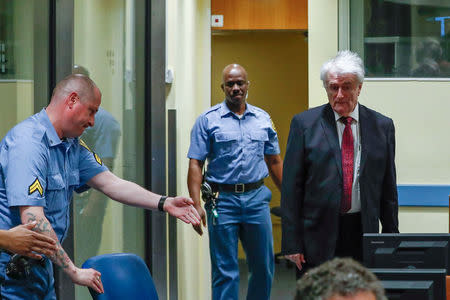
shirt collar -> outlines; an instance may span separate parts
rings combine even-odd
[[[220,116],[222,117],[235,114],[230,110],[226,104],[226,100],[225,100],[221,103],[220,110]],[[245,115],[250,114],[255,115],[255,107],[246,102],[246,110],[245,110],[243,115]]]
[[[63,142],[59,137],[53,125],[50,120],[46,111],[44,107],[38,114],[38,117],[42,125],[45,127],[48,140],[50,146],[56,146],[62,143]],[[71,143],[72,142],[77,139],[71,138],[67,138],[67,142]]]
[[[359,103],[357,103],[354,110],[351,112],[349,116],[352,117],[357,123],[359,120]],[[335,118],[336,123],[342,116],[337,113],[337,112],[333,110]]]

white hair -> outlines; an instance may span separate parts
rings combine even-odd
[[[363,83],[365,71],[364,70],[364,65],[362,60],[357,53],[347,50],[342,50],[344,51],[339,51],[335,57],[329,60],[322,65],[320,73],[320,78],[323,82],[325,88],[328,81],[328,77],[329,73],[337,75],[351,74],[355,75],[360,83]]]

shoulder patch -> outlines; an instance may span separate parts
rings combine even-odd
[[[92,152],[92,151],[82,139],[80,137],[79,142],[79,144],[86,149],[91,152]]]
[[[276,133],[277,131],[275,125],[272,119],[270,118],[272,128]]]
[[[41,196],[43,196],[43,189],[41,184],[37,176],[33,183],[29,186],[29,190],[28,194],[30,195],[34,193],[36,191],[38,191]]]
[[[87,145],[80,137],[79,142],[80,146],[84,147],[86,149],[93,154],[94,157],[96,161],[99,165],[103,165],[101,158],[87,146]]]
[[[95,153],[93,152],[94,157],[96,161],[99,165],[102,165],[102,161],[100,157]]]

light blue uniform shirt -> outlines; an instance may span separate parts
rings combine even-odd
[[[51,224],[60,242],[62,242],[66,236],[69,226],[70,203],[73,191],[87,187],[86,182],[96,175],[107,170],[98,156],[82,145],[78,138],[71,138],[63,141],[59,138],[44,109],[22,122],[9,131],[0,144],[0,229],[8,229],[17,225],[21,224],[19,206],[43,206],[45,215]]]
[[[255,182],[268,176],[268,169],[264,159],[264,155],[274,155],[280,153],[277,134],[274,129],[269,115],[263,110],[247,103],[245,112],[241,118],[231,112],[224,101],[214,106],[198,117],[191,133],[191,143],[187,157],[203,161],[208,158],[208,167],[206,179],[213,182],[226,184],[247,183]]]

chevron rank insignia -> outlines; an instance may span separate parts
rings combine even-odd
[[[43,189],[41,184],[37,176],[33,183],[29,186],[29,195],[33,194],[36,191],[38,191],[41,196],[43,196]]]

